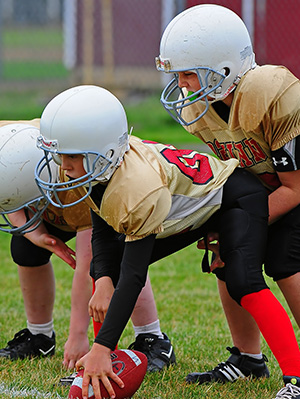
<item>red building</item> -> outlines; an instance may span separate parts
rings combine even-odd
[[[78,0],[73,2],[65,2],[71,4],[71,9],[66,9],[66,42],[65,51],[66,64],[71,67],[76,78],[85,83],[92,83],[101,84],[107,87],[125,88],[156,89],[162,86],[162,75],[155,70],[154,58],[159,54],[159,44],[162,31],[172,17],[184,9],[198,4],[211,3],[226,6],[234,11],[243,18],[251,34],[258,64],[279,64],[287,66],[296,76],[300,77],[300,54],[299,47],[300,31],[298,27],[298,21],[300,17],[300,0],[233,0],[213,1],[185,0]]]

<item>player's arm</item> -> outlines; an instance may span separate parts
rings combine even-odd
[[[287,172],[278,172],[278,176],[281,182],[281,186],[269,195],[269,222],[270,224],[274,222],[282,216],[297,206],[300,202],[300,169],[295,171]]]
[[[76,233],[76,267],[73,278],[71,296],[71,312],[69,332],[69,336],[64,348],[64,358],[63,365],[67,368],[71,369],[75,367],[76,360],[78,360],[89,351],[89,342],[87,334],[90,318],[88,311],[88,304],[92,294],[92,283],[90,275],[90,264],[92,255],[91,244],[91,229],[87,229]]]
[[[282,216],[300,204],[300,136],[297,136],[282,147],[275,151],[271,151],[272,161],[281,183],[281,186],[269,195],[269,222],[270,224],[274,222]]]
[[[122,260],[120,278],[114,292],[103,324],[97,336],[90,352],[76,363],[76,367],[84,367],[83,394],[87,394],[87,385],[91,379],[95,394],[99,390],[99,385],[98,378],[100,378],[110,394],[114,394],[108,378],[112,378],[115,382],[121,386],[118,377],[113,373],[110,358],[110,350],[114,349],[130,317],[135,305],[137,299],[145,283],[149,264],[155,240],[155,235],[151,235],[140,240],[126,243]]]
[[[95,212],[91,211],[92,225],[93,225],[92,234],[92,247],[93,257],[91,265],[91,274],[95,281],[104,276],[109,277],[115,286],[119,278],[120,270],[120,266],[123,254],[124,246],[124,236],[118,233],[101,218]]]

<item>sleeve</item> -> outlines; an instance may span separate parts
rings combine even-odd
[[[300,136],[297,136],[282,147],[277,150],[271,152],[272,160],[274,167],[277,172],[287,172],[296,170],[300,170]]]
[[[298,80],[292,84],[284,91],[282,93],[270,108],[270,112],[265,115],[264,126],[265,124],[266,139],[272,151],[275,151],[282,147],[300,134],[300,83]]]
[[[123,257],[121,262],[120,277],[107,312],[104,322],[95,340],[95,342],[114,350],[126,325],[129,320],[135,305],[137,299],[145,283],[151,256],[155,240],[155,235],[150,235],[143,239],[136,241],[125,243]]]
[[[139,194],[139,189],[125,192],[123,197],[119,196],[113,193],[105,197],[105,201],[102,202],[101,213],[106,221],[117,231],[126,235],[126,241],[131,241],[143,238],[151,234],[157,234],[163,231],[162,225],[170,210],[172,201],[171,195],[168,187],[162,185],[148,192],[136,200]]]
[[[110,276],[115,286],[119,280],[120,266],[124,248],[124,236],[116,232],[98,215],[95,212],[91,211],[92,225],[93,226],[92,233],[92,248],[93,256],[91,264],[91,276],[96,280],[104,276]]]

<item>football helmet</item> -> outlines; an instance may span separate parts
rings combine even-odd
[[[40,224],[43,211],[47,208],[48,203],[43,197],[38,187],[35,182],[34,175],[35,167],[40,158],[41,154],[40,150],[36,146],[36,142],[37,138],[40,134],[39,129],[33,126],[25,124],[11,123],[0,128],[0,212],[2,219],[0,222],[0,230],[14,234],[23,234],[32,231]],[[26,219],[23,225],[16,227],[9,218],[11,214],[22,209],[25,211]]]
[[[108,182],[114,172],[121,162],[125,153],[129,148],[129,142],[127,118],[123,107],[119,100],[106,89],[91,85],[82,85],[65,90],[48,103],[42,114],[40,124],[41,135],[38,140],[38,147],[44,151],[44,155],[36,167],[35,175],[37,184],[47,200],[55,206],[64,208],[77,204],[90,195],[93,185],[97,182]],[[61,154],[83,154],[83,164],[86,174],[79,178],[70,180],[68,182],[62,181],[53,182],[51,174],[51,162],[59,163]],[[85,191],[80,199],[69,204],[63,204],[59,199],[59,192],[78,188],[85,187]],[[44,180],[41,176],[47,170],[49,179]]]
[[[160,44],[160,54],[156,59],[157,70],[169,73],[174,73],[175,77],[167,84],[162,93],[161,100],[164,107],[171,116],[180,123],[187,126],[197,121],[206,113],[211,102],[222,100],[232,92],[244,74],[256,66],[251,40],[247,29],[244,23],[237,14],[227,8],[212,4],[204,4],[189,8],[177,15],[167,26],[162,36]],[[185,71],[196,73],[200,84],[200,89],[195,92],[189,92],[185,89],[180,88],[178,84],[178,72]],[[182,113],[183,109],[197,101],[202,101],[205,105],[204,111],[194,119],[190,121],[186,121]]]

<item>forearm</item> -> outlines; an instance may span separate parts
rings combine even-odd
[[[126,243],[123,258],[121,265],[121,272],[119,281],[113,295],[102,327],[95,340],[95,342],[110,348],[113,350],[117,343],[131,315],[138,297],[145,283],[148,269],[156,235],[151,235],[141,240],[133,242]]]
[[[72,285],[71,300],[70,335],[79,334],[87,334],[90,318],[88,310],[88,306],[92,293],[92,280],[89,274],[90,262],[92,257],[91,246],[91,229],[87,229],[76,233],[76,267],[74,273]]]
[[[71,311],[69,333],[70,336],[75,336],[78,334],[86,336],[90,321],[90,317],[88,311],[88,304],[92,294],[92,282],[90,277],[88,273],[78,273],[74,277],[72,286],[71,303]]]
[[[281,186],[269,195],[269,224],[273,223],[285,214],[294,208],[300,203],[300,199],[299,194],[292,189],[285,186]]]
[[[116,284],[119,278],[120,267],[124,246],[124,240],[121,235],[115,232],[106,222],[93,212],[92,213],[93,230],[92,239],[92,246],[93,256],[91,268],[91,274],[95,281],[100,278],[106,276],[110,277],[116,286]]]
[[[47,231],[46,227],[42,224],[40,224],[36,229],[31,232],[24,235],[24,236],[34,244],[39,246],[40,240],[40,236],[43,234],[47,233]],[[14,226],[18,227],[23,226],[26,222],[26,216],[24,210],[22,210],[9,214],[9,217],[10,221]]]

